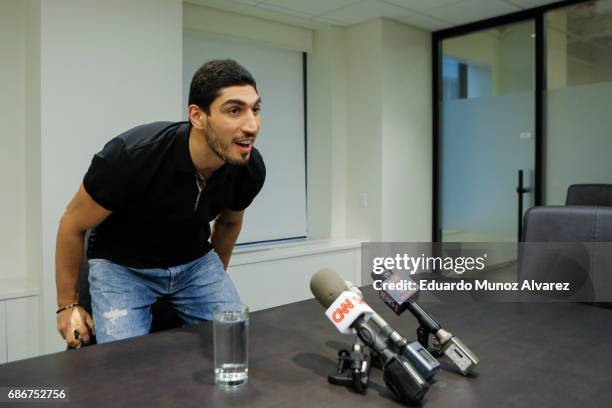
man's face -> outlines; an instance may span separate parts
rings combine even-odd
[[[210,106],[210,113],[207,117],[204,133],[207,142],[212,151],[225,162],[234,165],[243,165],[248,162],[255,140],[260,128],[260,111],[261,100],[255,89],[251,85],[224,87]]]

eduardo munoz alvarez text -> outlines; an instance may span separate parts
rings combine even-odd
[[[392,290],[401,291],[405,290],[412,291],[469,291],[473,290],[494,291],[570,291],[569,282],[537,282],[533,280],[526,280],[520,283],[516,282],[490,282],[486,280],[476,280],[472,283],[461,280],[454,282],[440,282],[433,280],[422,280],[417,282],[410,280],[401,280],[397,282],[384,282],[381,280],[374,280],[373,285],[374,290]]]

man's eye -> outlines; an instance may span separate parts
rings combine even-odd
[[[227,112],[233,115],[240,113],[240,109],[238,108],[230,108]]]
[[[261,107],[255,107],[254,106],[253,111],[256,115],[260,113],[261,111]]]

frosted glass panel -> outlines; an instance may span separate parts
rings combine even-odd
[[[533,185],[534,137],[525,138],[524,133],[533,133],[533,91],[516,94],[447,101],[443,103],[444,117],[441,155],[442,161],[442,223],[447,241],[477,241],[500,242],[517,240],[517,169],[524,169],[525,185]],[[525,195],[524,204],[526,208],[532,206],[532,194]]]
[[[572,184],[583,184],[597,183],[612,184],[612,82],[608,82],[546,91],[548,109],[546,161],[546,204],[551,205],[561,205],[565,203],[567,188]]]
[[[546,124],[547,136],[545,147],[545,191],[544,202],[549,205],[560,205],[565,204],[568,187],[573,184],[612,184],[612,30],[612,1],[593,1],[555,10],[546,14],[545,18],[547,34],[546,40],[547,60]]]
[[[443,64],[442,76],[441,111],[439,213],[441,240],[447,242],[512,242],[517,240],[519,219],[518,172],[522,169],[524,186],[532,189],[534,184],[535,141],[534,82],[534,22],[528,21],[447,39],[442,42]],[[533,205],[533,193],[528,191],[521,200],[524,211]]]

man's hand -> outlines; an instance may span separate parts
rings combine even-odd
[[[60,221],[57,237],[55,262],[56,266],[56,282],[58,307],[75,303],[78,297],[77,291],[80,266],[84,255],[84,239],[86,230],[93,228],[98,225],[112,213],[96,203],[81,184],[77,193],[66,209]],[[87,325],[93,330],[93,321],[83,308],[75,307],[60,312],[57,317],[57,323],[58,331],[70,346],[75,347],[82,341],[86,343],[90,341],[90,335],[87,331]],[[75,330],[80,334],[75,339]]]
[[[59,332],[66,342],[71,347],[77,347],[81,342],[88,344],[91,340],[91,336],[95,336],[95,330],[92,318],[82,307],[77,306],[60,312],[57,316],[57,327]]]
[[[224,209],[221,213],[215,220],[211,236],[211,243],[219,256],[226,270],[236,241],[241,230],[244,215],[244,211],[232,211],[228,209]]]

